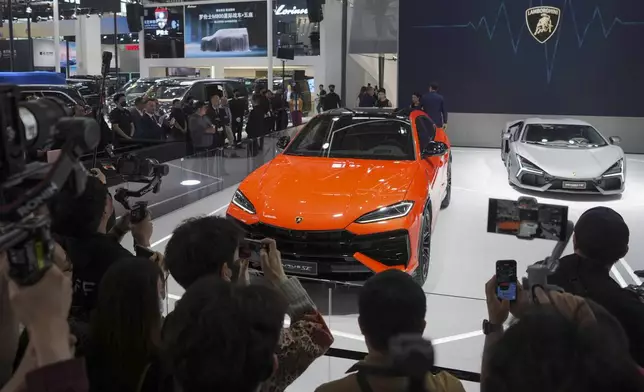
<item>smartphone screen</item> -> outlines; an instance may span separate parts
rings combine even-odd
[[[259,255],[260,251],[265,245],[259,240],[246,238],[240,243],[239,254],[240,258],[247,259],[253,261],[259,261]]]
[[[517,297],[517,262],[514,260],[498,260],[496,264],[497,297],[501,300],[515,301]]]
[[[537,238],[564,242],[567,238],[568,206],[541,204],[534,198],[521,198],[517,201],[513,200],[491,199],[489,201],[487,232],[512,235],[524,239],[533,239]]]

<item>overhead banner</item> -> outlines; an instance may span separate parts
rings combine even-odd
[[[351,26],[351,30],[349,40],[349,53],[354,54],[398,54],[399,0],[354,0],[352,9]]]
[[[253,2],[205,4],[201,5],[192,5],[186,6],[185,15],[185,57],[189,58],[218,57],[250,57],[267,55],[267,9],[265,1],[255,1]]]
[[[167,7],[145,8],[144,13],[144,54],[146,58],[184,58],[184,31],[183,20],[184,18],[182,6]]]

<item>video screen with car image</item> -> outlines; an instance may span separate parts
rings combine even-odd
[[[267,10],[266,3],[262,1],[252,2],[224,3],[193,5],[186,6],[185,13],[185,58],[234,57],[258,57],[267,55]]]
[[[143,22],[144,32],[144,51],[145,58],[184,58],[184,7],[180,6],[173,6],[171,7],[152,7],[144,9],[144,18]]]
[[[524,239],[544,239],[558,241],[564,241],[567,237],[566,229],[568,220],[568,207],[564,206],[538,203],[536,199],[527,197],[516,200],[489,199],[487,231],[492,233],[512,235]]]

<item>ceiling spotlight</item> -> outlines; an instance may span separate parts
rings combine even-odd
[[[86,17],[89,18],[92,16],[89,14],[87,14]]]
[[[193,186],[198,185],[202,182],[201,181],[193,179],[194,180],[185,180],[180,183],[180,185],[187,186]]]
[[[26,12],[27,14],[31,14],[32,12],[32,8],[28,6],[27,8],[26,6]]]

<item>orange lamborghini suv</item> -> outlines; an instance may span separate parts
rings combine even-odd
[[[337,109],[320,114],[305,125],[292,141],[287,136],[277,142],[283,151],[272,160],[251,173],[238,187],[226,214],[241,225],[250,239],[274,238],[281,253],[285,272],[296,275],[331,278],[335,275],[367,274],[393,268],[409,272],[420,285],[427,279],[430,263],[431,235],[440,209],[449,206],[451,191],[451,156],[448,138],[443,129],[437,129],[429,117],[422,111],[395,111],[391,109]]]

